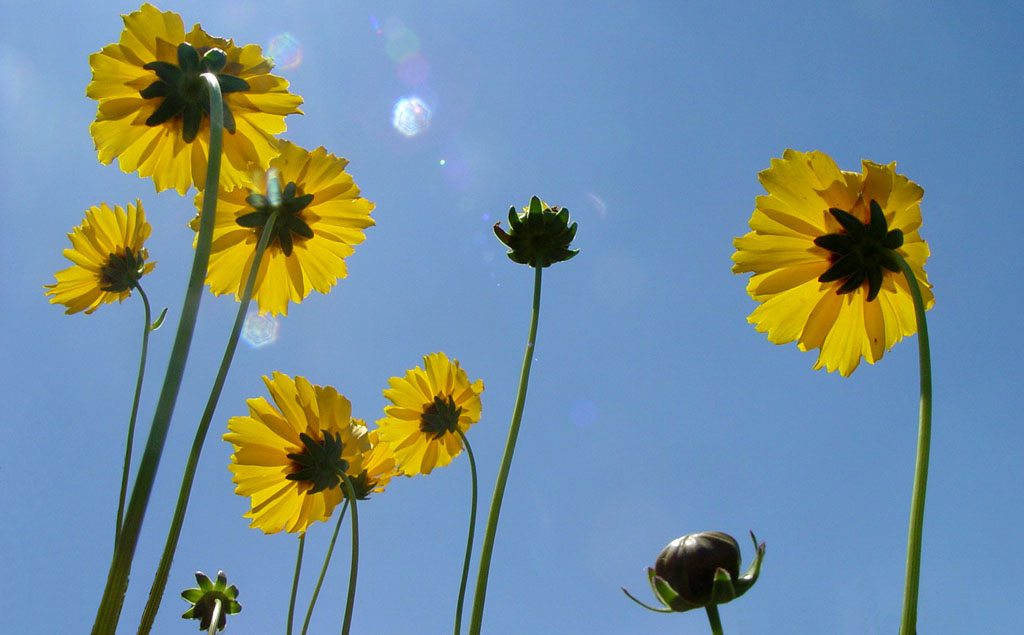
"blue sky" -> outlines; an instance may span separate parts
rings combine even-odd
[[[899,621],[917,409],[917,341],[911,337],[848,379],[812,370],[815,354],[770,344],[744,320],[755,306],[731,268],[732,238],[746,233],[761,171],[786,148],[827,151],[844,169],[859,170],[861,158],[890,163],[926,189],[922,209],[936,306],[929,312],[936,397],[919,619],[920,633],[1011,633],[1024,615],[1004,579],[1024,566],[1019,548],[1024,434],[1021,430],[1019,237],[1024,230],[1016,194],[1022,167],[1022,13],[1019,3],[846,2],[629,3],[264,1],[158,2],[213,34],[266,47],[287,32],[300,48],[281,52],[280,73],[305,100],[303,116],[288,117],[287,139],[345,156],[378,221],[348,262],[350,275],[327,296],[314,294],[280,321],[277,341],[261,348],[239,347],[204,454],[156,633],[184,632],[177,591],[192,585],[192,570],[226,571],[244,607],[227,632],[282,633],[297,540],[249,529],[226,467],[232,449],[219,438],[230,416],[245,413],[245,399],[266,394],[260,378],[276,370],[337,387],[367,421],[381,417],[387,381],[439,349],[460,360],[472,379],[484,378],[483,420],[470,431],[485,500],[489,497],[510,418],[529,317],[532,272],[507,260],[490,227],[534,194],[569,209],[579,225],[576,260],[546,270],[536,361],[496,546],[484,626],[487,632],[707,633],[703,614],[655,615],[628,602],[619,586],[649,599],[644,570],[668,541],[687,533],[716,529],[736,536],[750,561],[749,529],[768,544],[762,579],[748,595],[721,609],[726,633],[893,633]],[[90,205],[142,201],[154,230],[148,249],[158,265],[145,284],[154,305],[171,307],[168,327],[174,326],[191,256],[193,202],[97,161],[88,130],[96,105],[83,94],[90,75],[87,56],[119,38],[121,18],[139,5],[102,0],[75,5],[45,1],[0,8],[0,128],[6,145],[0,164],[8,229],[0,235],[0,272],[7,309],[0,316],[6,417],[0,455],[1,632],[81,632],[90,624],[105,580],[142,311],[138,298],[73,317],[48,304],[41,287],[65,266],[66,235]],[[354,632],[447,632],[451,627],[468,515],[468,461],[461,457],[428,477],[402,478],[360,509],[363,544]],[[232,299],[206,294],[183,388],[143,531],[122,619],[125,633],[134,630],[160,553],[182,469],[236,307]],[[314,616],[313,633],[340,630],[348,563],[340,551]],[[154,333],[140,421],[147,428],[174,328]],[[430,109],[429,127],[408,137],[391,125],[395,102],[414,96]],[[307,597],[333,523],[311,528],[301,597]]]

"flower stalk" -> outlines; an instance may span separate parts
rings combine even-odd
[[[262,257],[265,252],[272,234],[270,230],[277,217],[276,211],[268,217],[261,233],[256,250],[225,350],[204,411],[197,429],[182,479],[178,498],[163,552],[140,623],[139,634],[144,635],[150,631],[160,605],[181,531],[200,455],[229,369],[235,352],[251,299]],[[204,199],[204,209],[202,213],[206,213]]]
[[[302,532],[299,536],[298,541],[298,547],[295,567],[288,608],[287,618],[286,635],[292,635],[295,604],[300,576],[304,549],[304,544],[306,532]]]
[[[107,581],[92,631],[94,635],[112,635],[116,630],[136,546],[181,384],[195,326],[210,254],[216,207],[223,141],[223,99],[215,74],[205,72],[202,76],[209,86],[210,108],[210,147],[199,234],[181,314],[167,369],[148,437],[112,560]]]
[[[352,548],[350,570],[350,574],[344,619],[342,629],[342,635],[349,635],[354,606],[358,568],[359,540],[357,506],[355,492],[351,479],[341,470],[339,475],[343,481],[347,500],[351,502],[352,520]]]
[[[518,391],[504,453],[496,481],[481,551],[470,629],[471,635],[479,635],[482,626],[483,612],[490,565],[501,505],[518,435],[525,403],[530,371],[534,354],[540,307],[542,272],[543,267],[535,265],[535,275],[533,301],[531,319]]]
[[[893,252],[910,288],[913,298],[918,329],[920,377],[920,400],[918,440],[909,526],[904,597],[900,631],[900,635],[916,635],[916,630],[924,511],[930,451],[932,411],[932,387],[930,349],[924,302],[916,276],[905,259],[900,254]]]
[[[305,616],[301,632],[301,635],[306,635],[307,631],[315,605],[318,599],[322,584],[325,578],[344,516],[347,509],[348,501],[347,498],[340,512],[325,556],[321,571],[311,596],[310,603]],[[291,619],[289,616],[289,635],[291,626]],[[293,599],[295,593],[293,586]]]
[[[149,334],[159,326],[152,323],[151,318],[151,308],[147,297],[137,280],[133,285],[138,291],[143,302],[145,323],[143,331],[139,366],[127,434],[123,470],[116,521],[115,536],[115,548],[121,529],[127,492],[128,480],[129,480],[135,429],[148,351]]]
[[[471,474],[471,503],[470,518],[465,556],[457,603],[454,627],[454,634],[458,635],[461,631],[461,624],[466,590],[472,554],[476,520],[478,495],[478,484],[477,471],[474,456],[467,438],[460,428],[456,430],[466,449],[470,464]]]

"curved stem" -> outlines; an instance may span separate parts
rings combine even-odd
[[[482,545],[470,629],[471,635],[479,635],[482,624],[484,604],[490,564],[500,509],[514,451],[524,407],[530,370],[533,359],[540,307],[542,268],[536,267],[535,272],[533,303],[530,327],[520,379],[520,383],[506,445],[503,457],[492,498],[484,540]]]
[[[305,531],[300,534],[292,587],[291,590],[287,616],[286,635],[292,635],[295,603],[300,576],[302,559],[303,559],[304,543],[306,533]]]
[[[918,329],[920,380],[920,403],[918,441],[908,537],[904,600],[900,631],[900,635],[916,635],[917,611],[924,512],[930,449],[932,410],[932,386],[930,350],[924,303],[916,276],[902,256],[894,252],[901,269],[907,280],[913,298]]]
[[[454,630],[455,635],[460,634],[464,602],[473,545],[477,510],[478,488],[477,471],[474,457],[469,442],[463,431],[457,428],[458,433],[466,449],[470,464],[471,474],[471,503],[470,518],[464,562],[456,610]]]
[[[713,635],[723,635],[723,631],[718,610],[716,604],[710,604],[705,607]]]
[[[176,334],[163,384],[124,519],[93,628],[94,635],[113,635],[117,626],[135,550],[183,376],[195,325],[210,253],[217,197],[223,141],[223,102],[219,84],[214,73],[205,73],[201,76],[208,82],[210,99],[210,122],[209,155],[201,217],[195,253]]]
[[[196,431],[191,451],[187,460],[174,513],[161,558],[140,623],[138,634],[144,635],[149,633],[160,605],[181,531],[200,455],[229,369],[235,352],[251,299],[261,261],[272,234],[270,230],[278,215],[276,211],[270,214],[261,233],[226,347],[205,408]]]
[[[341,476],[343,480],[347,499],[351,502],[352,522],[352,549],[349,584],[346,604],[346,608],[341,635],[349,635],[355,597],[358,568],[359,538],[358,533],[358,522],[357,507],[354,489],[350,479],[346,474],[342,473]]]
[[[130,471],[135,428],[148,351],[148,343],[149,335],[152,330],[151,319],[151,308],[147,297],[137,280],[133,285],[138,291],[144,305],[144,312],[145,322],[142,339],[139,367],[128,428],[121,486],[116,520],[115,539],[115,548],[121,529]]]
[[[224,606],[220,598],[216,599],[212,613],[212,617],[210,625],[207,631],[208,635],[215,635],[218,631],[218,623]]]
[[[348,499],[346,498],[338,517],[336,525],[328,547],[319,577],[316,583],[302,627],[301,635],[306,635],[313,611],[332,556],[335,545],[348,504]]]

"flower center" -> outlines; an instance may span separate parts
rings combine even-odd
[[[109,292],[122,292],[133,288],[138,280],[142,277],[145,264],[145,255],[143,250],[136,254],[130,248],[126,248],[123,255],[110,254],[107,263],[101,267],[101,290]]]
[[[253,191],[245,200],[255,211],[244,214],[236,219],[236,223],[242,227],[255,228],[261,232],[271,214],[278,213],[271,228],[271,241],[276,240],[285,255],[290,257],[294,244],[293,233],[303,239],[311,239],[314,235],[312,228],[300,217],[300,212],[313,201],[314,195],[310,194],[299,195],[295,182],[290,182],[281,190],[280,179],[275,171],[268,175],[268,196]]]
[[[867,283],[868,289],[867,302],[873,301],[880,291],[883,279],[883,268],[895,273],[899,272],[900,268],[893,250],[901,246],[904,239],[902,231],[898,229],[889,230],[883,211],[878,203],[872,199],[870,203],[871,220],[867,226],[852,214],[837,208],[828,209],[845,231],[820,236],[814,240],[814,244],[830,251],[831,267],[818,278],[819,282],[844,281],[835,293],[842,295],[849,293]]]
[[[462,411],[462,407],[456,407],[453,397],[448,395],[447,402],[439,396],[435,396],[433,402],[425,407],[421,416],[420,425],[420,430],[429,435],[433,435],[433,439],[437,439],[447,433],[454,433],[458,428],[458,421]]]
[[[158,78],[139,93],[145,99],[162,99],[161,103],[145,122],[147,126],[154,127],[173,119],[180,119],[182,124],[182,138],[187,143],[194,141],[204,117],[210,115],[209,88],[207,81],[201,77],[204,72],[211,72],[217,77],[222,94],[249,90],[249,83],[234,75],[220,72],[228,59],[222,50],[215,48],[204,48],[202,56],[191,44],[183,43],[177,47],[178,64],[156,61],[145,64],[144,69],[154,71]],[[223,108],[224,127],[230,133],[235,133],[235,121],[225,101]]]
[[[338,486],[341,481],[340,475],[348,469],[348,462],[341,458],[343,446],[339,433],[333,435],[329,432],[324,432],[324,440],[318,442],[305,433],[300,433],[300,439],[306,448],[302,452],[288,454],[287,457],[292,460],[296,471],[285,476],[289,480],[311,483],[312,487],[306,494],[314,494],[329,488],[332,489]]]

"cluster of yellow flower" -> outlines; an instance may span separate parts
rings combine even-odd
[[[310,474],[302,474],[303,457],[317,454],[311,446],[326,447],[333,437],[341,440],[340,452],[330,458],[343,460],[344,470],[354,481],[357,499],[367,498],[371,492],[382,492],[392,477],[400,472],[408,476],[430,473],[433,468],[448,465],[463,449],[460,435],[481,418],[481,379],[471,383],[459,363],[439,352],[424,357],[424,367],[411,369],[402,377],[392,377],[384,394],[391,402],[376,429],[368,432],[363,420],[352,418],[350,402],[331,387],[312,385],[304,378],[275,373],[272,379],[263,377],[274,404],[261,397],[248,400],[249,416],[231,417],[224,439],[235,446],[230,467],[238,494],[251,497],[252,509],[245,516],[266,533],[305,531],[316,520],[326,521],[345,496],[333,464],[316,465]],[[330,485],[318,488],[317,470],[327,477]]]
[[[90,127],[100,161],[153,180],[157,191],[173,189],[183,196],[194,185],[197,216],[190,225],[199,233],[205,198],[215,196],[212,243],[205,279],[214,295],[230,294],[247,303],[246,281],[256,266],[253,294],[261,313],[286,314],[290,302],[300,303],[313,289],[326,294],[347,272],[345,260],[364,239],[373,207],[345,171],[347,161],[320,148],[310,151],[277,137],[301,104],[258,47],[209,36],[198,24],[186,34],[181,16],[146,4],[125,18],[120,40],[89,57],[93,75],[86,94],[98,102],[96,119]],[[902,337],[914,334],[934,301],[924,268],[930,250],[920,235],[922,189],[888,165],[864,161],[861,173],[843,171],[824,153],[787,151],[759,176],[767,194],[757,197],[748,235],[734,239],[733,272],[753,274],[746,289],[759,305],[747,319],[776,344],[797,341],[800,350],[820,349],[815,367],[850,375],[863,358],[873,364]],[[353,416],[350,402],[335,389],[276,372],[264,379],[272,399],[249,399],[249,415],[231,417],[224,439],[234,446],[230,468],[237,494],[251,498],[250,525],[267,533],[306,531],[314,521],[328,519],[351,485],[356,500],[384,490],[394,475],[426,474],[451,462],[465,447],[464,433],[481,418],[482,380],[471,382],[459,363],[440,352],[425,356],[423,365],[391,379],[384,395],[391,403],[373,431]],[[63,254],[74,263],[46,287],[50,302],[65,305],[67,313],[92,312],[102,304],[124,299],[154,267],[143,244],[151,232],[140,200],[133,205],[90,207]],[[577,230],[567,211],[534,198],[525,212],[509,211],[510,232],[495,227],[512,260],[537,269],[531,341],[535,338],[541,268],[577,255],[569,248]],[[133,528],[122,535],[119,510],[118,542],[112,567],[125,583],[142,513],[135,510]],[[97,624],[115,624],[123,590],[109,582]],[[479,588],[473,627],[478,630],[484,597]],[[221,120],[226,133],[220,146],[212,140]],[[484,588],[490,552],[487,546],[481,567]],[[507,449],[500,478],[506,478],[512,451]],[[211,105],[211,93],[219,87],[222,106]],[[217,591],[237,606],[223,581]],[[525,393],[525,381],[517,398],[519,418]]]
[[[89,57],[93,75],[86,94],[98,102],[96,118],[90,128],[101,164],[118,161],[121,169],[152,180],[158,192],[172,188],[182,195],[195,186],[197,215],[190,226],[199,233],[206,198],[215,196],[216,205],[205,281],[215,295],[232,294],[241,301],[250,270],[257,265],[252,293],[261,313],[286,314],[290,302],[300,303],[313,289],[326,294],[347,272],[345,260],[364,239],[374,204],[364,198],[346,169],[347,161],[320,148],[310,151],[281,138],[287,114],[298,114],[302,98],[289,92],[287,81],[270,73],[274,63],[256,45],[236,46],[232,40],[209,36],[197,23],[187,34],[181,16],[147,4],[125,17],[121,39]],[[235,446],[230,467],[238,494],[251,498],[250,525],[271,534],[283,530],[303,534],[314,521],[328,519],[347,493],[341,482],[348,479],[357,500],[383,490],[395,474],[429,474],[433,468],[449,464],[463,449],[464,433],[480,418],[483,381],[470,382],[458,362],[439,352],[424,357],[424,365],[392,379],[384,394],[391,403],[373,431],[352,415],[350,402],[335,389],[276,372],[264,378],[273,403],[262,398],[248,400],[249,416],[231,417],[224,439]],[[51,302],[65,305],[67,313],[88,312],[138,291],[146,300],[138,281],[154,267],[143,244],[151,232],[140,200],[124,209],[103,204],[89,209],[82,224],[69,235],[73,247],[63,253],[74,265],[56,274],[56,283],[44,286]],[[97,621],[99,633],[117,626],[119,584],[125,584],[142,513],[128,509],[135,525],[122,531],[120,509],[113,573]],[[179,509],[183,515],[192,476],[187,470]],[[178,527],[172,527],[167,564],[176,544]],[[133,412],[125,468],[127,478],[134,418]],[[151,624],[159,598],[143,617]],[[163,582],[159,572],[154,594],[161,595]],[[216,116],[217,90],[223,107]],[[267,247],[262,254],[257,247],[262,238]],[[146,477],[151,485],[155,462]]]

